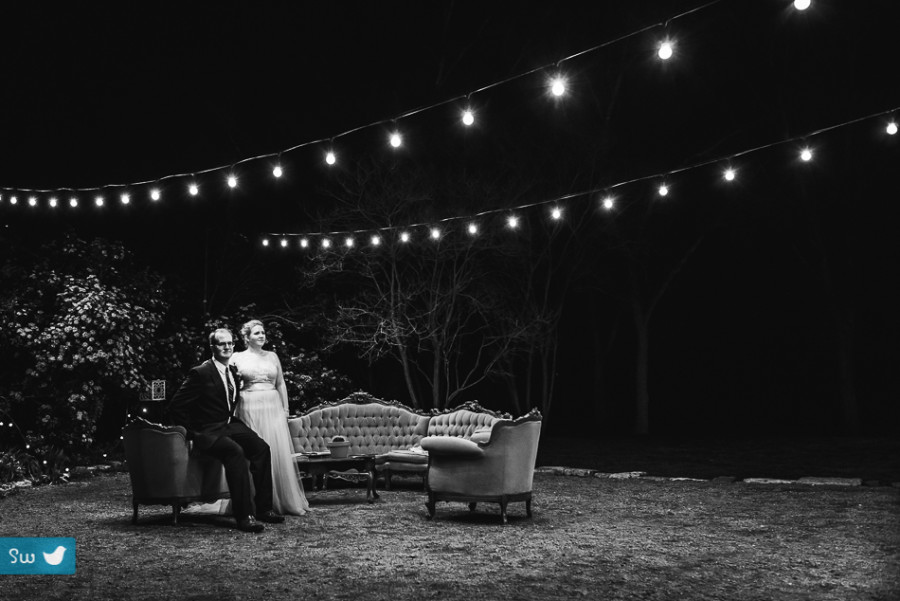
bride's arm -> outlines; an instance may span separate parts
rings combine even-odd
[[[275,384],[276,388],[279,392],[286,417],[289,416],[289,406],[287,392],[280,361],[277,354],[272,353],[277,368],[277,372]]]

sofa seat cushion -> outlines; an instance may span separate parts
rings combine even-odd
[[[380,456],[382,463],[402,464],[427,465],[428,461],[428,454],[422,450],[418,451],[410,450],[395,450]]]
[[[422,439],[421,445],[429,454],[445,456],[470,457],[480,457],[484,455],[484,449],[478,444],[469,440],[462,438],[450,436],[430,436]]]

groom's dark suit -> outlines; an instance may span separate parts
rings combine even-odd
[[[250,516],[260,515],[272,510],[272,480],[270,448],[251,428],[233,416],[228,404],[228,392],[215,362],[211,359],[191,369],[187,378],[172,398],[169,405],[169,415],[173,422],[186,428],[196,447],[222,461],[231,495],[233,514],[238,521]],[[239,383],[236,377],[233,384],[239,389]]]

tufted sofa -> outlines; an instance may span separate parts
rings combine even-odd
[[[398,473],[425,476],[428,465],[428,454],[420,446],[420,441],[426,436],[447,436],[486,441],[490,436],[490,430],[494,423],[510,416],[490,411],[473,402],[467,403],[458,408],[441,412],[426,413],[409,408],[397,402],[380,400],[364,392],[357,392],[338,402],[319,405],[298,416],[287,420],[295,453],[318,452],[326,451],[328,442],[335,436],[342,436],[350,443],[349,455],[376,454],[376,471],[384,477],[386,489],[391,489],[391,476]]]

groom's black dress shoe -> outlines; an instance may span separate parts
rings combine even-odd
[[[285,520],[284,516],[277,513],[273,510],[270,510],[257,515],[257,520],[264,522],[278,524],[283,523]]]
[[[249,517],[237,521],[237,528],[242,531],[253,533],[259,533],[264,530],[264,526],[260,523],[252,516],[247,516]]]

